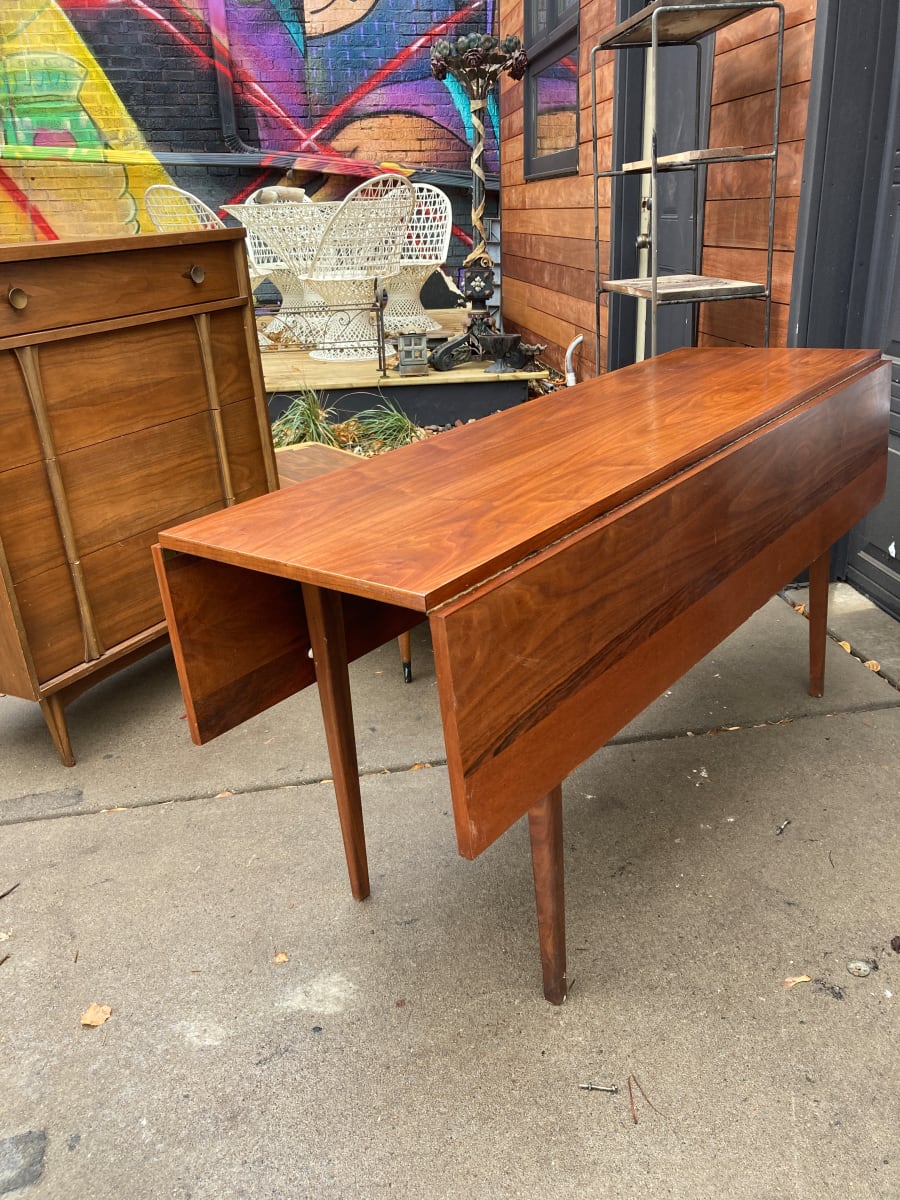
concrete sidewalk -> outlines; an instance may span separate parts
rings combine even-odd
[[[414,685],[404,686],[394,644],[352,668],[373,896],[361,905],[350,898],[315,693],[298,696],[202,749],[190,745],[171,658],[162,652],[86,693],[69,710],[77,767],[61,767],[35,704],[0,698],[0,894],[0,973],[0,1194],[28,1200],[248,1200],[535,1197],[818,1199],[841,1196],[900,1198],[900,1061],[897,1050],[900,957],[889,944],[899,934],[900,691],[831,642],[823,701],[805,696],[807,622],[778,597],[570,778],[564,787],[570,1001],[555,1009],[542,1000],[527,831],[523,822],[471,864],[457,856],[429,639],[414,632]],[[102,1028],[82,1028],[79,1018],[92,1002],[113,1009]],[[854,959],[878,963],[864,978],[847,971]],[[618,1095],[580,1089],[584,1082],[619,1086]]]

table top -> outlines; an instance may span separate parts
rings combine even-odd
[[[538,550],[876,365],[881,355],[872,350],[714,348],[678,350],[552,394],[366,462],[351,472],[338,472],[159,533],[164,547],[426,612]]]

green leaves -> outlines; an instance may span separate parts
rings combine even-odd
[[[319,397],[315,392],[307,391],[294,397],[285,411],[272,424],[272,433],[274,445],[278,447],[294,445],[306,442],[314,442],[335,447],[340,445],[332,424],[329,419],[332,409],[323,406]]]
[[[358,452],[370,456],[423,439],[427,434],[398,407],[388,400],[345,421],[337,423],[332,420],[334,409],[323,406],[317,393],[309,391],[295,396],[284,413],[272,423],[273,442],[277,448],[311,442]]]

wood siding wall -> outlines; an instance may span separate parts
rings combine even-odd
[[[545,359],[562,370],[567,345],[580,334],[585,337],[574,358],[578,379],[595,376],[594,241],[590,75],[590,50],[616,19],[616,0],[582,0],[579,59],[579,174],[531,183],[524,180],[524,86],[504,78],[501,84],[501,165],[502,295],[504,328],[521,333],[525,342],[547,344]],[[785,345],[809,93],[816,0],[785,0],[785,45],[776,214],[771,345]],[[709,145],[758,146],[759,130],[772,130],[774,14],[761,11],[719,32],[716,41]],[[704,231],[703,273],[764,281],[769,164],[719,164],[709,168]],[[763,304],[755,300],[738,300],[702,306],[700,317],[700,345],[761,345],[763,334]],[[610,164],[613,111],[614,62],[612,52],[598,56],[598,157],[602,169]],[[607,273],[609,254],[609,181],[600,180],[600,271]],[[501,0],[501,33],[523,35],[523,0]],[[601,370],[606,362],[606,299],[601,304]]]

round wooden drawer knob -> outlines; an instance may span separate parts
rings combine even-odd
[[[8,301],[11,307],[20,311],[26,308],[29,298],[27,293],[22,288],[14,287],[8,291]]]

